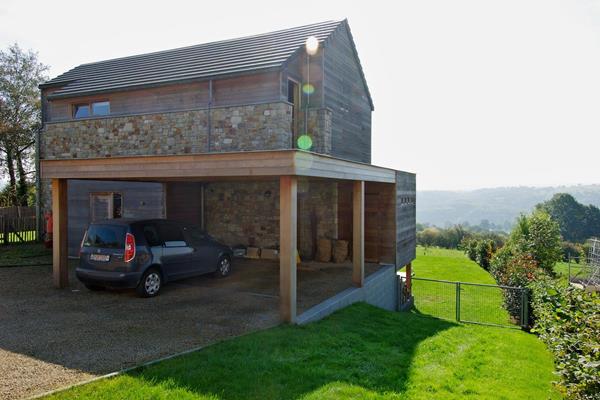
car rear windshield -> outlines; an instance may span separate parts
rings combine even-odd
[[[112,248],[125,248],[125,237],[127,230],[126,226],[112,225],[95,225],[90,226],[87,232],[83,245],[85,247]]]

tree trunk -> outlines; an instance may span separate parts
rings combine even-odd
[[[23,206],[28,206],[28,198],[27,194],[28,190],[26,177],[26,173],[23,166],[22,156],[23,152],[17,152],[16,157],[18,173],[17,197],[18,205]]]
[[[9,177],[9,199],[10,205],[17,206],[17,187],[15,170],[13,149],[7,145],[6,152],[6,165]]]

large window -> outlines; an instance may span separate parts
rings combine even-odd
[[[105,116],[110,114],[110,101],[97,101],[99,102],[83,103],[75,104],[73,107],[73,118],[84,118],[94,116]]]

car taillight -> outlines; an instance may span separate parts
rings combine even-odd
[[[78,254],[80,258],[81,256],[81,255],[85,241],[86,241],[87,233],[87,229],[85,233],[80,244],[79,254]]]
[[[135,256],[136,249],[135,240],[134,236],[130,233],[126,233],[125,243],[124,261],[129,262],[133,260]]]

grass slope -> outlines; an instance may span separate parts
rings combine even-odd
[[[169,360],[116,377],[102,380],[52,395],[50,399],[220,399],[225,400],[248,399],[467,399],[551,399],[560,398],[552,388],[553,364],[550,354],[535,336],[521,331],[455,323],[417,313],[397,313],[381,310],[365,304],[356,304],[308,326],[282,326],[219,343],[196,352]],[[461,253],[437,251],[424,257],[420,249],[414,270],[425,276],[488,282],[492,278],[484,271],[466,267]]]
[[[416,278],[424,278],[486,284],[497,284],[492,276],[478,265],[469,259],[461,251],[436,248],[425,249],[420,246],[417,250],[417,258],[413,263],[413,271]],[[460,317],[462,321],[470,321],[513,326],[508,313],[503,306],[503,295],[501,290],[496,288],[468,285],[461,285],[461,294]],[[441,318],[456,320],[456,286],[452,284],[414,280],[413,287],[416,308],[419,312]]]
[[[341,311],[324,320],[304,327],[283,326],[220,343],[194,353],[156,364],[126,375],[99,381],[53,395],[52,399],[293,399],[491,399],[535,399],[558,398],[551,388],[553,363],[544,346],[535,336],[519,331],[477,326],[467,326],[410,313],[392,313],[364,304],[357,304]]]

